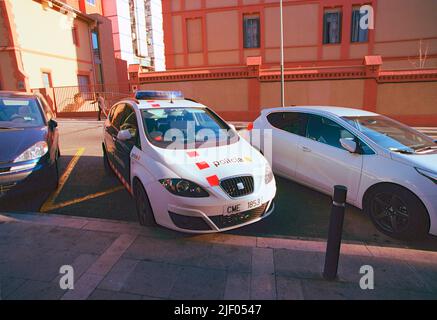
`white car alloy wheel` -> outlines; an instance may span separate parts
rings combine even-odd
[[[366,203],[364,209],[369,215],[376,228],[385,234],[395,238],[408,240],[420,238],[427,234],[429,230],[429,219],[425,208],[419,199],[415,195],[405,188],[395,185],[383,185],[372,190],[366,199]]]

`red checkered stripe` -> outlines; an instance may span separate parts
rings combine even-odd
[[[210,168],[210,165],[205,161],[200,160],[200,156],[197,151],[190,151],[188,152],[187,153],[188,157],[198,160],[195,164],[199,171],[205,170]],[[206,179],[208,183],[211,187],[219,186],[220,182],[220,180],[218,176],[217,175],[214,175],[206,177]]]
[[[114,172],[117,176],[120,181],[127,190],[129,193],[133,195],[133,191],[129,183],[126,182],[126,181],[121,174],[115,167],[111,162],[111,161],[108,160],[108,162],[110,165],[110,166]]]
[[[148,103],[152,106],[150,107],[156,108],[160,107],[160,104],[158,103],[154,100],[148,100],[147,103]]]

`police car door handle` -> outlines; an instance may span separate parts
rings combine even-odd
[[[303,146],[301,147],[304,152],[311,152],[313,151],[309,148],[305,146]]]

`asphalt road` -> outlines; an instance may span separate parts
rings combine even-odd
[[[135,205],[131,196],[121,185],[114,175],[108,175],[104,170],[101,146],[102,136],[102,124],[94,121],[84,121],[64,120],[59,122],[61,150],[60,173],[64,176],[65,180],[55,193],[49,194],[45,193],[32,195],[31,199],[14,204],[13,211],[44,211],[44,214],[55,214],[102,218],[129,221],[136,221]],[[234,234],[260,236],[327,239],[331,200],[329,197],[290,181],[277,177],[278,192],[275,201],[277,210],[268,218],[255,224],[229,232]],[[388,238],[375,229],[368,218],[359,210],[353,207],[348,207],[346,211],[343,239],[349,241],[391,246],[413,247],[437,251],[437,239],[429,236],[426,240],[416,243],[406,243]]]

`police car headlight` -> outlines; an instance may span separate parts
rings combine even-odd
[[[185,197],[193,197],[197,198],[204,197],[209,197],[208,192],[198,185],[190,181],[182,179],[163,179],[159,181],[169,192],[175,195]]]
[[[45,155],[48,151],[48,144],[44,141],[40,141],[35,144],[26,150],[14,160],[14,163],[22,162],[26,161],[35,160],[40,158]]]
[[[271,168],[267,163],[265,171],[265,184],[267,184],[271,182],[273,180],[274,176],[273,172],[272,172]]]

